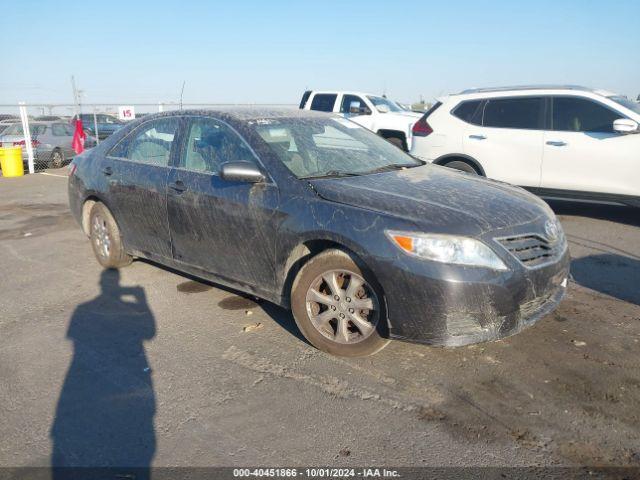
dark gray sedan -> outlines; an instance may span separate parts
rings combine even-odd
[[[236,110],[232,111],[184,111],[152,115],[125,126],[102,144],[73,160],[69,182],[70,207],[90,239],[98,261],[107,269],[125,266],[138,256],[252,294],[291,309],[300,330],[315,347],[339,356],[372,355],[393,338],[439,345],[460,345],[513,335],[555,308],[565,293],[569,268],[568,246],[556,216],[543,201],[519,188],[419,162],[369,131],[345,119],[312,112]]]

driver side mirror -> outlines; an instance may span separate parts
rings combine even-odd
[[[371,115],[371,111],[368,106],[364,102],[355,100],[350,102],[349,107],[349,114],[356,115]]]
[[[360,108],[360,102],[358,101],[351,101],[349,107],[349,113],[357,115],[361,113]]]
[[[222,164],[220,171],[220,177],[227,181],[235,181],[249,183],[260,183],[265,180],[265,176],[257,166],[253,162],[247,161],[233,161]]]
[[[618,133],[635,133],[639,131],[639,124],[633,120],[627,119],[618,119],[613,122],[613,130]]]

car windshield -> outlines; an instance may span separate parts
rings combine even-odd
[[[619,96],[610,96],[609,99],[628,109],[633,111],[636,113],[640,114],[640,103],[631,100],[625,97]]]
[[[380,106],[384,106],[388,107],[388,110],[392,112],[399,112],[403,111],[396,103],[387,99],[383,97],[373,96],[366,96],[374,105],[380,112]]]
[[[3,134],[8,136],[11,135],[24,135],[22,124],[13,124],[6,129]],[[46,125],[42,124],[31,124],[29,128],[32,136],[44,133],[46,129]]]
[[[341,118],[268,119],[249,122],[276,155],[293,174],[300,178],[316,178],[334,176],[361,175],[396,169],[415,167],[423,164],[377,135],[351,121]]]

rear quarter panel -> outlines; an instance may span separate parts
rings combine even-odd
[[[445,155],[454,154],[465,154],[463,144],[464,132],[469,125],[453,116],[449,112],[454,108],[450,105],[444,104],[428,117],[427,121],[433,130],[433,133],[425,137],[414,136],[411,152],[414,155],[426,161],[432,162]]]

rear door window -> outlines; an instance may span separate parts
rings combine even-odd
[[[66,124],[52,124],[52,134],[55,136],[71,136],[74,134],[73,133],[70,126]]]
[[[332,112],[337,98],[337,94],[316,94],[313,98],[311,106],[311,110],[321,111],[328,112]]]
[[[522,97],[520,98],[507,98],[489,99],[484,107],[483,122],[483,126],[500,128],[521,129],[542,130],[544,127],[544,97]]]
[[[167,166],[180,121],[179,117],[172,117],[155,120],[142,125],[120,142],[109,152],[109,156],[128,159],[135,162],[155,165],[160,166]]]
[[[483,101],[481,100],[473,100],[460,103],[452,112],[454,116],[468,123],[476,125],[481,125],[482,118],[481,114],[482,114],[481,106]]]
[[[625,118],[623,115],[596,102],[585,98],[569,97],[553,97],[552,118],[552,130],[559,131],[584,132],[596,132],[613,133],[613,122],[618,119]]]
[[[299,106],[300,109],[304,109],[305,106],[312,92],[309,90],[308,90],[304,92]]]

